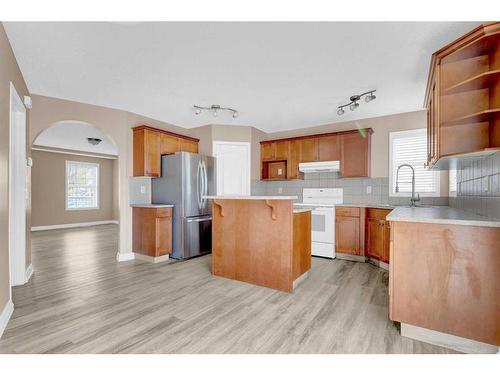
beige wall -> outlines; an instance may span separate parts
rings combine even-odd
[[[29,93],[14,56],[2,24],[0,22],[0,135],[0,240],[0,312],[2,312],[10,297],[9,282],[9,250],[8,243],[9,221],[9,128],[10,104],[10,82],[12,82],[21,98]],[[27,247],[26,262],[28,265],[31,261],[30,254],[30,243],[28,234],[27,241]],[[28,196],[28,205],[27,220],[29,226],[29,198]]]
[[[32,174],[32,209],[31,226],[42,226],[110,220],[114,219],[113,211],[114,205],[113,192],[114,160],[40,151],[32,150],[33,161]],[[99,164],[99,209],[91,210],[66,210],[65,205],[65,166],[67,160]]]

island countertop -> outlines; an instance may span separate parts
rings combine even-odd
[[[130,207],[135,208],[172,208],[175,206],[171,204],[130,204]]]
[[[418,207],[414,208],[410,207],[396,207],[386,218],[388,221],[399,222],[433,223],[436,224],[448,224],[474,226],[489,227],[500,227],[500,220],[477,215],[463,210],[445,206],[436,206],[432,207]]]
[[[219,196],[203,196],[203,198],[208,199],[223,199],[244,200],[293,200],[298,199],[298,196],[237,196],[225,195],[221,195]]]

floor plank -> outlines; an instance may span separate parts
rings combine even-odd
[[[240,282],[212,276],[210,272],[210,255],[185,261],[154,264],[137,261],[117,263],[115,258],[118,245],[118,228],[115,224],[93,227],[32,233],[32,258],[35,274],[27,285],[13,288],[14,313],[0,342],[0,353],[452,353],[446,349],[401,337],[395,324],[388,319],[387,272],[372,265],[339,260],[313,258],[310,276],[291,294]]]

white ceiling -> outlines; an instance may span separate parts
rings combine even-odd
[[[477,23],[437,22],[412,22],[248,23],[143,23],[7,22],[4,26],[31,93],[62,98],[125,110],[188,128],[213,123],[251,125],[269,132],[405,112],[422,109],[430,55],[440,47],[473,28]],[[336,114],[336,107],[346,102],[349,96],[369,89],[377,89],[377,99],[341,117]],[[229,113],[215,118],[209,113],[195,117],[192,104],[205,105],[218,104],[239,109],[240,117],[234,120]]]
[[[118,155],[117,148],[109,139],[106,135],[87,123],[75,121],[59,122],[51,126],[40,133],[33,143],[36,146],[41,146],[69,150],[103,154],[110,155]],[[99,144],[94,146],[88,143],[87,138],[98,138],[102,140]]]

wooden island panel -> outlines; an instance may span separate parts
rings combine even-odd
[[[293,205],[291,200],[276,200],[214,199],[213,206],[212,272],[214,275],[255,284],[291,293],[293,289],[293,280],[310,268],[310,212],[305,212],[298,216],[295,223],[297,233],[294,237],[294,222]],[[294,251],[294,242],[297,246]]]

